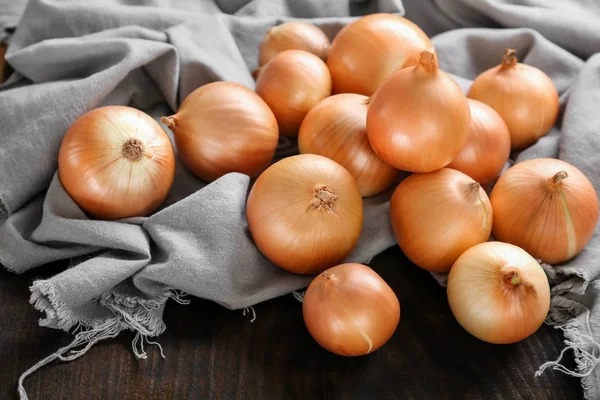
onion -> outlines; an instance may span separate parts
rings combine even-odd
[[[259,65],[262,66],[279,53],[286,50],[303,50],[311,53],[326,61],[331,44],[328,38],[321,29],[311,23],[303,22],[286,22],[280,25],[276,26],[269,29],[259,47]]]
[[[510,155],[510,133],[504,121],[496,111],[484,103],[468,98],[471,116],[471,126],[467,142],[460,152],[448,166],[464,173],[483,185],[487,185],[500,175]]]
[[[77,119],[68,130],[62,141],[59,153],[58,168],[60,181],[67,192],[80,207],[89,214],[95,217],[109,220],[146,215],[158,208],[166,197],[173,182],[175,165],[173,148],[169,138],[158,123],[146,114],[133,108],[121,106],[107,106],[94,109]]]
[[[405,67],[416,65],[421,51],[426,50],[433,52],[433,45],[425,33],[416,25],[407,19],[396,15],[380,13],[363,17],[351,23],[342,29],[334,39],[328,57],[327,64],[332,76],[334,93],[356,93],[370,96],[395,72]]]
[[[317,103],[331,94],[331,77],[326,65],[319,57],[305,51],[297,50],[288,50],[278,54],[261,68],[256,84],[256,91],[270,107],[277,119],[281,135],[296,136],[299,128],[305,116]]]
[[[447,293],[450,307],[459,324],[470,333],[481,340],[496,344],[505,344],[517,342],[533,334],[543,323],[549,311],[550,303],[550,290],[548,280],[542,267],[524,250],[514,245],[498,242],[487,242],[472,247],[459,257],[453,266],[448,276]]]
[[[579,254],[591,238],[597,224],[599,215],[597,194],[589,180],[575,167],[563,161],[554,159],[533,159],[516,164],[505,172],[497,182],[490,196],[495,215],[493,234],[496,239],[517,245],[536,258],[551,264],[563,262]]]
[[[206,181],[212,181],[228,173],[235,172],[243,173],[253,178],[257,176],[270,164],[278,144],[278,127],[275,117],[265,102],[252,90],[232,82],[213,82],[196,89],[185,99],[177,114],[162,118],[163,122],[173,131],[178,152],[184,163],[194,174]]]
[[[392,167],[383,162],[372,149],[369,143],[366,130],[367,97],[356,94],[338,94],[325,99],[316,105],[306,116],[299,131],[298,144],[300,153],[307,153],[318,154],[329,158],[339,163],[351,173],[355,180],[363,197],[377,194],[389,188],[394,182],[398,172]]]
[[[467,100],[460,88],[450,76],[438,69],[434,53],[423,51],[418,66],[403,69],[395,74],[371,96],[367,117],[367,129],[369,141],[377,154],[387,163],[399,169],[412,172],[432,172],[449,164],[465,145],[470,129],[470,112]]]
[[[301,274],[310,274],[320,272],[343,261],[350,253],[357,243],[361,232],[363,220],[363,203],[358,189],[351,174],[341,166],[330,159],[317,155],[306,154],[285,158],[272,165],[259,176],[249,194],[246,211],[249,229],[256,246],[267,258],[280,267],[289,271]]]
[[[559,112],[559,100],[557,90],[552,81],[545,73],[535,67],[517,62],[514,49],[506,49],[501,64],[482,73],[476,78],[467,94],[468,97],[484,102],[496,110],[505,121],[509,129],[511,136],[512,149],[517,150],[528,147],[549,131],[555,123]]]
[[[456,170],[446,168],[430,173],[411,175],[401,182],[393,193],[390,205],[390,217],[393,231],[400,247],[406,256],[415,264],[424,269],[435,272],[447,272],[459,256],[470,247],[488,240],[491,232],[493,217],[490,202],[484,190],[471,178]]]
[[[394,292],[382,278],[369,267],[359,264],[342,264],[329,269],[317,276],[308,287],[303,302],[303,314],[305,323],[312,336],[322,347],[336,354],[344,356],[358,356],[368,354],[382,347],[391,337],[397,328],[400,318],[400,304]]]

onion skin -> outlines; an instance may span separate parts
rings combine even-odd
[[[308,287],[303,302],[303,314],[305,323],[313,338],[323,347],[333,353],[343,356],[358,356],[368,354],[378,349],[386,343],[394,333],[400,321],[400,304],[394,292],[378,274],[369,267],[359,264],[342,264],[329,269],[316,277]]]
[[[378,89],[376,93],[371,97],[367,115],[367,129],[369,141],[377,154],[387,163],[398,169],[411,172],[431,172],[447,166],[460,151],[467,141],[470,129],[470,109],[466,97],[453,79],[437,67],[434,54],[424,51],[417,66],[406,68],[396,73]]]
[[[533,159],[516,164],[505,172],[495,185],[490,197],[495,216],[493,234],[496,239],[517,245],[536,258],[550,264],[560,263],[570,259],[580,253],[590,240],[595,230],[599,215],[597,194],[589,180],[575,167],[563,161],[555,159]]]
[[[390,205],[390,219],[395,237],[404,254],[416,265],[426,270],[434,272],[448,272],[459,256],[470,247],[488,240],[491,232],[493,220],[492,207],[484,190],[473,179],[458,171],[446,168],[426,174],[413,174],[401,182],[393,193]]]
[[[167,196],[174,179],[175,163],[173,147],[169,138],[158,123],[148,115],[136,109],[122,106],[108,106],[95,109],[83,115],[73,123],[63,138],[59,152],[58,169],[60,181],[67,192],[80,207],[90,215],[101,219],[112,220],[130,217],[147,215],[160,206]]]
[[[501,173],[510,155],[511,146],[510,139],[510,133],[506,124],[497,112],[485,104],[473,99],[468,99],[471,116],[471,126],[467,142],[460,152],[447,167],[458,170],[468,175],[476,181],[483,185],[487,185],[493,182]]]
[[[299,132],[298,141],[299,151],[304,154],[308,153],[317,154],[330,158],[346,168],[353,176],[360,190],[361,196],[366,197],[378,194],[389,188],[395,181],[398,171],[381,160],[373,150],[368,140],[366,126],[367,103],[368,97],[356,94],[339,94],[327,98],[318,103],[307,115],[303,121]]]
[[[328,38],[322,30],[311,23],[291,21],[270,28],[266,33],[264,38],[259,47],[259,66],[265,65],[269,61],[276,55],[286,50],[301,50],[309,52],[326,61],[331,44]]]
[[[426,50],[434,52],[433,45],[425,33],[415,24],[405,18],[390,14],[379,13],[363,17],[351,23],[342,29],[333,40],[328,59],[327,64],[332,76],[334,93],[355,93],[370,96],[394,73],[403,68],[416,65],[421,51]]]
[[[550,290],[548,281],[544,271],[534,258],[517,246],[499,242],[487,242],[472,247],[459,257],[449,273],[447,291],[450,307],[459,324],[470,333],[483,341],[496,344],[508,344],[522,340],[537,331],[544,321],[549,311],[550,303]]]
[[[551,79],[543,72],[535,67],[524,64],[518,63],[513,49],[507,49],[503,60],[501,64],[482,73],[476,78],[468,92],[467,97],[478,100],[487,104],[497,111],[507,124],[511,135],[511,145],[513,150],[521,150],[533,144],[541,137],[547,134],[555,123],[559,112],[559,99],[557,91]]]
[[[177,114],[161,119],[173,131],[179,155],[187,167],[197,176],[209,183],[228,173],[237,172],[245,174],[252,178],[258,176],[271,162],[277,147],[279,137],[277,123],[274,115],[264,101],[253,91],[243,86],[229,82],[214,82],[202,86],[191,93],[184,101]]]
[[[260,69],[256,83],[256,92],[270,107],[277,119],[281,135],[288,136],[296,136],[303,120],[306,115],[317,103],[331,94],[331,77],[326,65],[320,58],[308,52],[299,50],[288,50],[278,54]]]
[[[256,245],[262,254],[278,266],[288,271],[300,274],[312,274],[320,272],[343,261],[355,247],[361,232],[363,221],[363,203],[357,186],[349,172],[332,160],[318,155],[304,154],[285,158],[269,167],[256,181],[249,194],[246,209],[249,230]]]

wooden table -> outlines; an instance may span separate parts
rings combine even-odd
[[[545,325],[533,336],[518,344],[501,346],[487,344],[472,337],[459,326],[451,314],[444,290],[425,272],[410,264],[395,246],[378,256],[371,264],[393,288],[399,297],[402,311],[399,328],[389,343],[372,355],[356,358],[343,358],[326,352],[315,343],[303,324],[301,305],[290,295],[255,306],[257,318],[253,323],[239,311],[231,311],[209,302],[194,298],[188,306],[169,301],[165,313],[166,331],[159,339],[166,356],[164,361],[155,347],[150,347],[147,360],[136,360],[131,350],[132,333],[124,332],[115,340],[99,343],[80,359],[69,363],[52,363],[27,379],[25,385],[30,399],[303,399],[581,399],[580,380],[552,371],[537,378],[533,374],[543,361],[555,359],[562,347],[561,333]],[[0,269],[0,306],[3,312],[0,321],[0,399],[16,398],[16,382],[20,374],[40,359],[71,340],[69,334],[37,326],[38,313],[28,304],[29,286],[33,280],[61,271],[58,265],[17,276]]]

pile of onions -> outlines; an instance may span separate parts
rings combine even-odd
[[[478,183],[468,176],[456,170],[445,168],[434,172],[422,174],[413,174],[402,181],[393,193],[390,206],[390,218],[394,234],[400,247],[406,256],[416,265],[429,271],[438,272],[447,272],[459,256],[470,247],[488,240],[491,232],[493,217],[490,202],[485,192]]]
[[[460,152],[447,167],[461,171],[483,185],[488,185],[499,176],[509,158],[511,149],[510,138],[510,133],[506,124],[497,112],[485,104],[473,99],[468,99],[471,116],[471,125],[467,142]]]
[[[460,325],[471,334],[484,341],[496,344],[508,344],[522,340],[534,333],[543,323],[548,313],[550,305],[550,292],[548,280],[542,267],[525,251],[514,245],[498,242],[488,242],[474,246],[461,255],[452,268],[448,276],[447,293],[450,306],[453,313]]]
[[[286,22],[280,25],[270,28],[266,33],[264,38],[259,47],[259,66],[263,66],[276,55],[286,50],[303,50],[312,53],[326,62],[331,44],[328,38],[323,31],[316,26],[306,22],[294,21],[292,22]]]
[[[300,153],[309,153],[322,155],[335,161],[347,169],[353,176],[363,197],[375,195],[389,188],[394,182],[397,176],[397,171],[391,166],[383,162],[373,150],[369,143],[366,129],[367,97],[359,94],[340,94],[326,98],[316,105],[306,116],[301,126],[298,137],[298,144]]]
[[[370,100],[367,117],[367,130],[370,143],[375,151],[384,161],[398,169],[413,172],[431,172],[444,167],[450,163],[465,145],[470,129],[470,109],[466,98],[460,88],[450,76],[438,68],[434,54],[423,50],[417,66],[406,68],[396,73],[380,87]]]
[[[512,149],[517,150],[530,146],[547,133],[555,123],[559,110],[559,100],[557,90],[552,81],[543,71],[529,65],[518,63],[514,49],[506,49],[501,64],[482,73],[476,78],[468,92],[467,96],[485,103],[497,111],[507,124],[511,135]]]
[[[336,354],[344,356],[358,356],[368,354],[382,347],[391,337],[397,328],[400,317],[400,304],[394,292],[382,278],[369,267],[359,264],[342,264],[329,269],[317,276],[308,287],[303,302],[303,315],[306,326],[313,338],[324,348]]]
[[[425,33],[415,24],[400,16],[380,13],[363,17],[344,27],[333,40],[327,62],[333,81],[333,93],[356,93],[370,96],[395,72],[405,67],[416,65],[421,51],[425,50],[433,52],[433,45]]]
[[[95,109],[83,115],[72,124],[64,137],[59,151],[58,172],[62,185],[77,204],[89,214],[95,217],[108,220],[147,215],[159,207],[166,197],[173,183],[175,167],[173,147],[169,138],[158,123],[148,115],[136,109],[122,106],[108,106]]]
[[[309,274],[318,273],[343,261],[354,248],[360,236],[363,222],[363,203],[357,186],[351,174],[337,163],[325,157],[309,154],[304,154],[285,158],[272,165],[259,176],[251,190],[247,202],[246,212],[249,229],[257,248],[276,265],[289,271],[301,274]]]
[[[331,94],[331,77],[326,64],[318,57],[308,52],[300,50],[287,50],[276,55],[265,65],[260,70],[256,84],[256,92],[269,106],[275,115],[278,123],[281,135],[290,136],[296,136],[299,128],[305,116],[317,103]]]
[[[200,87],[187,96],[177,113],[168,117],[163,117],[162,121],[173,131],[178,152],[184,163],[195,175],[208,182],[212,181],[228,173],[237,172],[245,174],[253,178],[263,171],[270,163],[277,147],[279,136],[277,122],[274,115],[265,102],[252,90],[232,82],[213,82]]]
[[[555,159],[533,159],[516,164],[501,176],[491,194],[491,201],[495,216],[493,234],[496,239],[514,244],[522,248],[534,257],[550,264],[563,262],[579,254],[591,238],[597,225],[599,215],[597,194],[591,183],[577,168],[566,162]]]

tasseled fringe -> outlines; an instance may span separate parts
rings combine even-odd
[[[306,291],[294,291],[292,294],[295,299],[303,304],[304,298]]]
[[[249,313],[251,312],[252,313],[252,317],[250,321],[252,323],[256,320],[257,316],[256,315],[255,309],[251,306],[250,306],[243,309],[243,316],[245,316]]]

